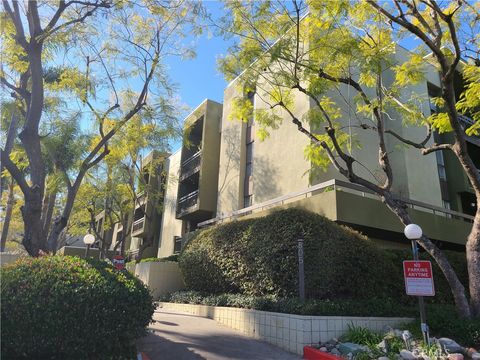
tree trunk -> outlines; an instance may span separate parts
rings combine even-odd
[[[46,197],[46,201],[44,204],[43,217],[42,215],[43,221],[43,231],[46,236],[49,233],[50,227],[52,220],[53,212],[55,207],[56,195],[57,195],[56,191],[55,191],[47,195]]]
[[[51,232],[48,236],[47,247],[49,251],[54,252],[56,251],[59,237],[64,229],[67,225],[74,203],[79,188],[85,174],[85,172],[80,172],[73,186],[69,187],[67,193],[67,197],[65,205],[61,215],[56,218],[53,223]]]
[[[22,243],[27,251],[32,256],[38,256],[41,249],[45,249],[45,237],[43,233],[43,224],[41,220],[42,210],[42,192],[39,186],[31,189],[30,193],[25,196],[25,203],[21,210],[24,226],[24,237]]]
[[[2,231],[1,235],[0,248],[0,252],[4,252],[7,239],[8,232],[12,214],[13,213],[14,199],[14,183],[12,178],[11,180],[8,187],[8,194],[6,206],[5,215]]]
[[[470,318],[472,314],[471,313],[469,304],[465,293],[465,289],[443,252],[429,240],[426,236],[422,236],[418,241],[421,247],[425,249],[432,257],[436,262],[444,275],[450,287],[454,300],[458,315],[463,318]],[[397,200],[394,199],[391,194],[384,194],[381,198],[390,210],[395,213],[402,223],[405,226],[413,223],[411,218],[406,209],[405,205]]]
[[[468,237],[466,245],[466,249],[467,265],[469,277],[470,303],[472,315],[479,317],[480,315],[480,207],[477,205],[477,208],[472,229]],[[479,203],[477,198],[477,204]]]

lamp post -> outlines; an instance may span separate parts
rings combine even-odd
[[[410,224],[405,227],[404,232],[405,235],[411,242],[413,256],[413,260],[418,261],[418,253],[417,240],[421,238],[423,233],[421,227],[415,224]],[[426,344],[430,344],[429,334],[429,330],[428,326],[426,322],[426,317],[425,306],[423,296],[418,296],[419,306],[420,312],[421,330],[423,335],[423,339]]]
[[[89,251],[90,247],[95,241],[95,236],[91,234],[88,234],[84,236],[83,241],[86,246],[87,244],[87,247],[85,253],[85,258],[89,257],[88,256]]]

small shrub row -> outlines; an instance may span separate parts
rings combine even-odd
[[[214,295],[196,291],[181,291],[161,297],[160,301],[178,303],[182,303],[215,306],[235,307],[291,314],[305,315],[358,316],[405,316],[414,317],[416,314],[416,307],[407,305],[395,303],[388,299],[378,299],[376,298],[360,300],[340,300],[336,301],[324,300],[310,300],[302,301],[298,298],[281,298],[273,296],[253,296],[227,293]]]
[[[7,359],[130,359],[135,357],[135,340],[144,334],[146,326],[150,323],[155,307],[149,291],[141,281],[128,272],[116,271],[111,264],[92,259],[84,260],[76,257],[64,256],[48,256],[37,258],[25,258],[1,268],[1,296],[2,300],[1,313],[1,357]]]
[[[160,258],[154,257],[142,259],[141,258],[140,263],[147,262],[178,262],[178,254],[174,254],[167,257]]]

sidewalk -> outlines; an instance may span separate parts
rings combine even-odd
[[[219,324],[213,320],[193,315],[160,309],[153,314],[155,322],[148,328],[153,332],[139,341],[138,350],[145,353],[152,360],[184,360],[197,359],[220,360],[229,359],[264,360],[268,359],[279,360],[301,359],[298,355],[292,354],[267,343],[247,337],[233,330]]]

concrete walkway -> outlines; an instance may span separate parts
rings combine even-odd
[[[193,315],[160,309],[154,313],[155,323],[150,325],[151,334],[140,340],[138,346],[138,350],[145,353],[152,360],[179,360],[202,359],[215,360],[232,359],[263,360],[267,359],[280,360],[301,359],[299,355],[292,354],[270,344],[247,337],[233,330],[219,324],[213,320]]]

